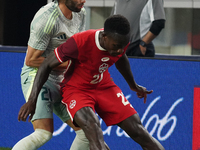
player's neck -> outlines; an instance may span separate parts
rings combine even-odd
[[[103,32],[101,30],[99,33],[99,43],[102,48],[105,48],[104,45]]]
[[[59,3],[59,7],[65,17],[70,20],[72,19],[72,11],[68,9],[64,3]]]

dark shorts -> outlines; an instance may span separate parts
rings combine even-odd
[[[140,41],[141,40],[138,40],[134,42],[129,45],[126,51],[126,55],[128,56],[132,56],[145,57],[154,57],[155,55],[155,50],[154,46],[152,42],[147,45],[147,50],[145,55],[144,55],[141,53],[139,45]]]

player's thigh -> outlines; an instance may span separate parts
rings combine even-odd
[[[68,112],[70,116],[72,121],[74,121],[74,117],[77,112],[78,111],[82,109],[84,107],[88,107],[92,108],[93,111],[94,109],[95,101],[93,97],[93,95],[86,91],[77,89],[78,88],[73,88],[68,88],[63,94],[63,98],[62,103],[65,105]]]
[[[72,123],[71,118],[69,114],[65,105],[61,102],[57,102],[53,104],[53,110],[54,114],[58,116],[64,123],[66,123],[72,128],[76,131],[80,129],[81,128],[74,127],[76,126]]]
[[[51,118],[45,118],[43,119],[39,119],[35,120],[32,122],[34,130],[37,129],[43,129],[52,133],[53,133],[54,129],[53,123],[53,119]]]
[[[52,105],[53,111],[53,113],[59,117],[63,122],[65,122],[70,119],[70,117],[68,113],[65,105],[61,103],[62,99],[62,96],[60,90],[60,85],[56,83],[51,81],[52,80],[47,80],[47,82],[45,84],[46,88],[47,88],[49,93],[50,99]]]
[[[80,109],[75,113],[74,118],[74,122],[83,129],[86,127],[87,128],[89,128],[93,126],[93,124],[95,124],[99,126],[100,126],[99,120],[93,109],[90,107],[84,107]]]
[[[50,90],[44,85],[41,90],[38,96],[35,113],[33,116],[32,120],[31,120],[33,124],[34,129],[38,128],[47,130],[48,131],[53,132],[53,105],[52,103]],[[22,89],[24,96],[26,100],[26,102],[28,98],[32,89],[34,78],[34,76],[27,76],[24,80],[22,76]]]
[[[21,86],[24,97],[26,101],[27,101],[33,86],[34,80],[36,74],[36,70],[34,68],[32,71],[24,73],[21,75]]]
[[[75,131],[82,129],[80,127],[76,127],[72,122],[71,120],[72,119],[68,120],[64,123],[66,123]]]
[[[38,96],[37,101],[35,112],[31,121],[33,121],[37,119],[44,119],[46,118],[53,119],[53,102],[52,102],[50,90],[45,86],[43,86]]]
[[[139,126],[142,125],[141,121],[138,114],[135,114],[129,117],[117,124],[119,126],[125,131],[128,133],[132,133],[132,131],[134,131],[138,130]]]
[[[35,129],[37,128],[44,129],[52,133],[53,133],[54,128],[53,123],[53,106],[54,104],[52,98],[52,93],[50,88],[45,84],[42,88],[38,96],[36,107],[35,114],[34,114],[32,119],[33,125]]]
[[[122,121],[134,114],[137,113],[136,111],[130,103],[123,94],[121,90],[117,85],[106,88],[103,90],[98,90],[98,93],[95,94],[98,95],[97,101],[98,99],[98,105],[95,106],[95,109],[99,115],[104,121],[108,126],[117,124]]]
[[[56,114],[62,121],[68,123],[66,124],[70,125],[71,119],[67,110],[66,106],[63,104],[61,103],[63,102],[57,102],[53,104],[53,110],[54,114]]]
[[[37,120],[38,119],[42,119],[46,118],[53,119],[53,105],[51,97],[51,93],[49,89],[48,89],[46,85],[44,85],[41,90],[38,96],[37,101],[35,112],[31,121]],[[28,77],[26,81],[22,85],[22,89],[25,99],[27,100],[30,94],[30,92],[32,89],[32,84],[33,86],[32,79],[33,81],[32,77]]]

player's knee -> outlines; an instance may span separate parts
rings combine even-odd
[[[134,139],[140,138],[144,136],[145,134],[149,134],[148,133],[144,126],[143,126],[139,117],[136,113],[135,115],[132,116],[127,119],[125,125],[126,123],[129,124],[127,128],[126,126],[126,131],[130,132],[128,133],[129,135],[130,136]]]
[[[47,142],[52,138],[52,133],[48,131],[41,129],[36,129],[34,133],[35,133],[33,136],[33,137],[37,142],[39,147],[46,143]]]
[[[87,128],[91,129],[89,130],[95,129],[100,127],[100,123],[98,119],[96,118],[90,117],[92,118],[88,118],[87,123],[85,124],[87,127]]]
[[[12,150],[35,150],[42,146],[43,145],[52,138],[52,133],[48,131],[41,129],[36,129],[33,133],[19,141],[20,142],[16,143]]]
[[[89,142],[85,135],[85,134],[82,129],[75,131],[76,133],[76,137],[81,140],[85,142]]]

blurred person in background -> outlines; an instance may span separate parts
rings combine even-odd
[[[128,57],[129,56],[150,57],[154,57],[155,55],[155,49],[152,40],[158,36],[164,27],[165,25],[165,14],[163,4],[163,0],[116,0],[111,14],[120,14],[124,16],[129,20],[131,27],[131,36],[130,41],[131,43],[128,48],[126,53]]]

